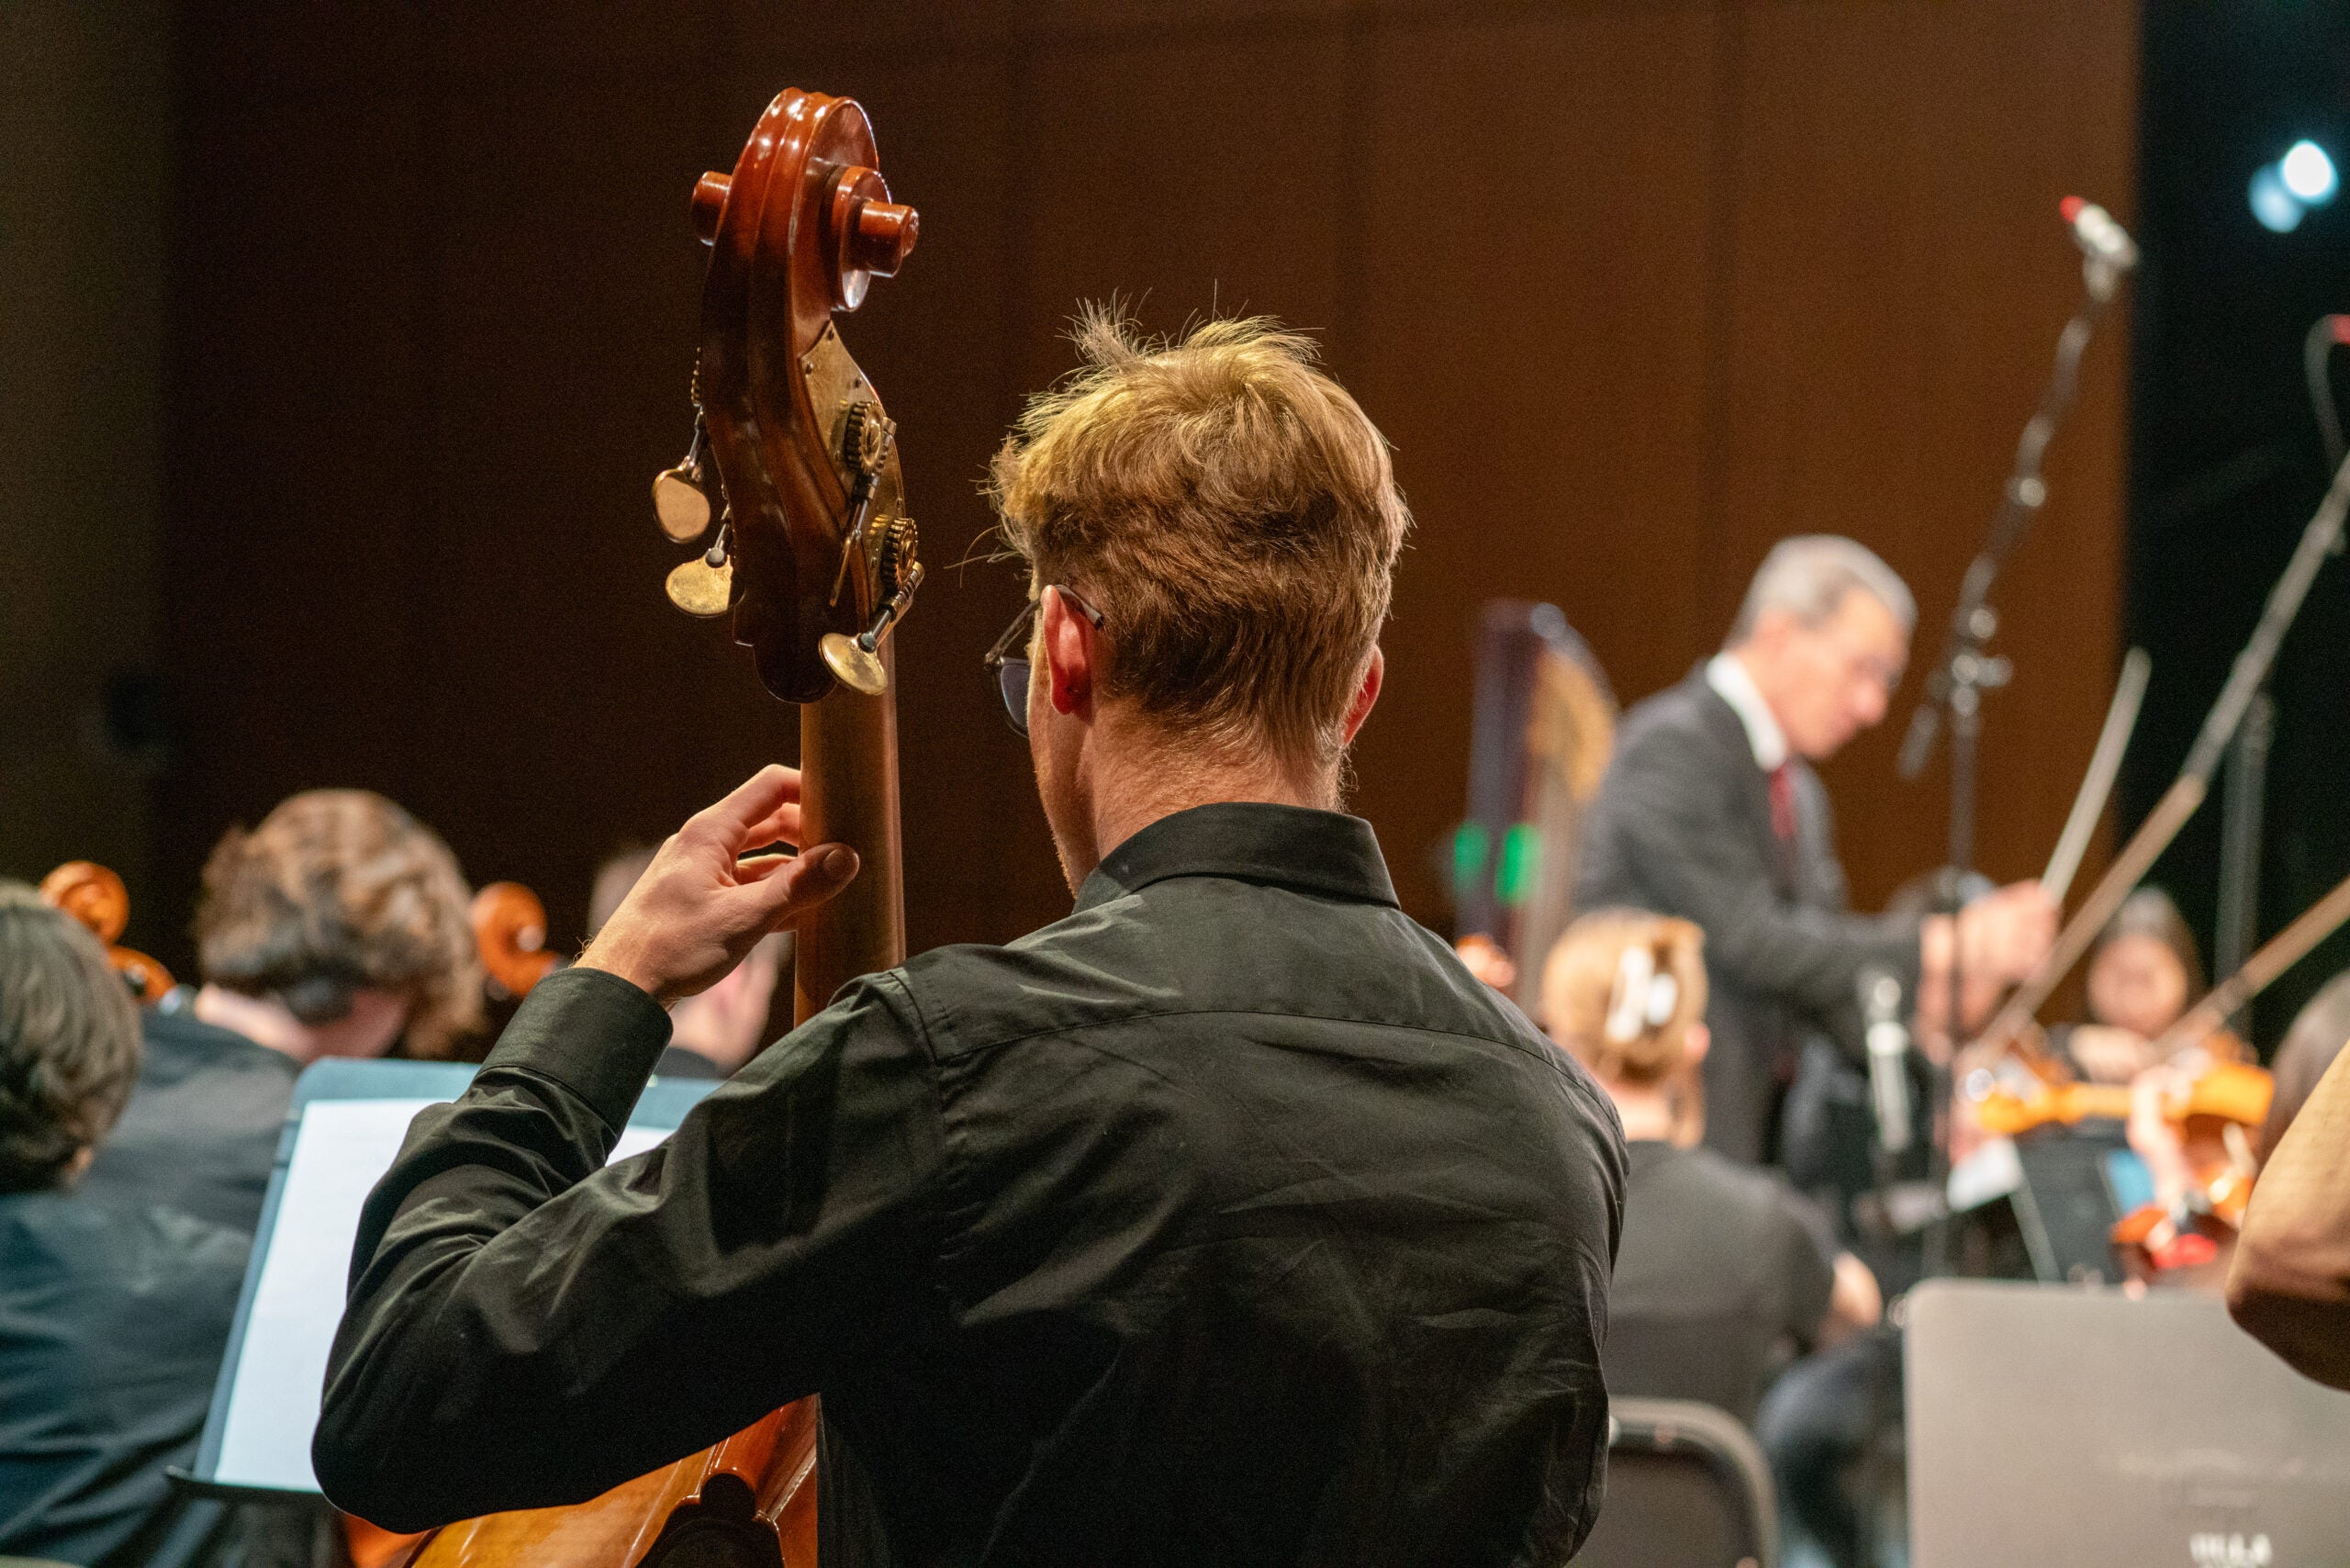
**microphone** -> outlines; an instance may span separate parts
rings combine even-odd
[[[1902,987],[1897,976],[1883,968],[1870,967],[1859,975],[1858,989],[1866,1025],[1865,1037],[1872,1098],[1880,1146],[1887,1155],[1899,1155],[1910,1146],[1912,1132],[1906,1059],[1909,1047],[1908,1030],[1902,1020]]]
[[[2121,274],[2132,270],[2140,260],[2138,249],[2124,229],[2103,207],[2076,196],[2068,196],[2059,204],[2062,216],[2085,258],[2085,274],[2092,293],[2100,300],[2109,297]]]

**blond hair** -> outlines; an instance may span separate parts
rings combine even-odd
[[[1092,599],[1105,616],[1104,696],[1131,699],[1142,713],[1224,749],[1265,750],[1322,768],[1338,763],[1352,696],[1389,608],[1393,567],[1410,523],[1383,438],[1344,388],[1321,370],[1314,343],[1265,319],[1210,320],[1178,342],[1143,338],[1112,308],[1089,308],[1075,332],[1084,364],[1061,385],[1032,400],[995,460],[990,489],[1009,541],[1030,566],[1035,586],[1069,584]]]
[[[1670,1080],[1684,1064],[1691,1028],[1703,1017],[1707,994],[1701,929],[1689,921],[1627,909],[1606,909],[1582,916],[1555,942],[1544,964],[1540,995],[1544,1021],[1553,1037],[1602,1080],[1639,1086]]]
[[[387,799],[364,790],[330,790],[299,793],[280,803],[253,831],[231,830],[207,861],[196,924],[199,965],[206,980],[241,993],[277,1000],[305,1024],[323,1024],[348,1014],[355,991],[375,988],[400,996],[409,1006],[404,1038],[407,1055],[432,1058],[450,1056],[463,1037],[482,1030],[484,978],[470,917],[470,898],[453,856],[440,837]]]

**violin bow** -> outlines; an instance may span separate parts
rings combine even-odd
[[[2128,651],[2099,737],[2065,824],[2040,881],[2041,890],[2060,910],[2087,849],[2088,842],[2110,796],[2126,747],[2132,737],[2151,674],[2151,658],[2143,649],[2133,647]]]
[[[2165,1058],[2182,1047],[2210,1036],[2233,1014],[2350,919],[2350,878],[2345,879],[2263,946],[2234,972],[2163,1033],[2155,1043],[2156,1054]]]
[[[2262,615],[2213,704],[2177,778],[2060,933],[2048,957],[1996,1015],[1980,1038],[1986,1043],[2018,1045],[2025,1038],[2028,1025],[2121,905],[2205,799],[2212,778],[2245,712],[2273,666],[2281,644],[2324,560],[2339,547],[2345,512],[2350,510],[2350,457],[2344,458],[2265,605]]]

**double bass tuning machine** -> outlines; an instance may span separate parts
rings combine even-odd
[[[697,371],[695,391],[697,416],[689,451],[678,465],[657,475],[652,487],[658,525],[666,537],[677,543],[692,543],[708,532],[712,516],[710,495],[711,456],[706,423],[699,411],[699,378]],[[703,556],[681,564],[668,575],[664,588],[675,607],[699,619],[724,614],[733,599],[728,521],[722,516],[718,535]]]
[[[652,490],[659,528],[667,538],[679,544],[697,541],[709,529],[711,514],[708,487],[709,448],[706,426],[698,411],[692,441],[686,457],[676,466],[662,472],[653,482]]]

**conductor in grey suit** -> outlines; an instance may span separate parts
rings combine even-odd
[[[1706,1060],[1707,1143],[1730,1157],[1758,1163],[1777,1158],[1778,1107],[1806,1040],[1823,1036],[1859,1061],[1865,1048],[1857,985],[1864,969],[1882,967],[1899,979],[1908,1000],[1947,998],[1954,950],[1969,1017],[2036,965],[2053,941],[2055,915],[2033,882],[2003,888],[1951,916],[1863,915],[1851,911],[1827,795],[1813,767],[1885,715],[1906,663],[1916,603],[1902,579],[1870,550],[1849,539],[1817,534],[1781,541],[1757,572],[1723,651],[1628,713],[1588,826],[1575,886],[1575,907],[1630,906],[1692,920],[1704,930],[1711,989],[1707,1020],[1715,1044]]]

